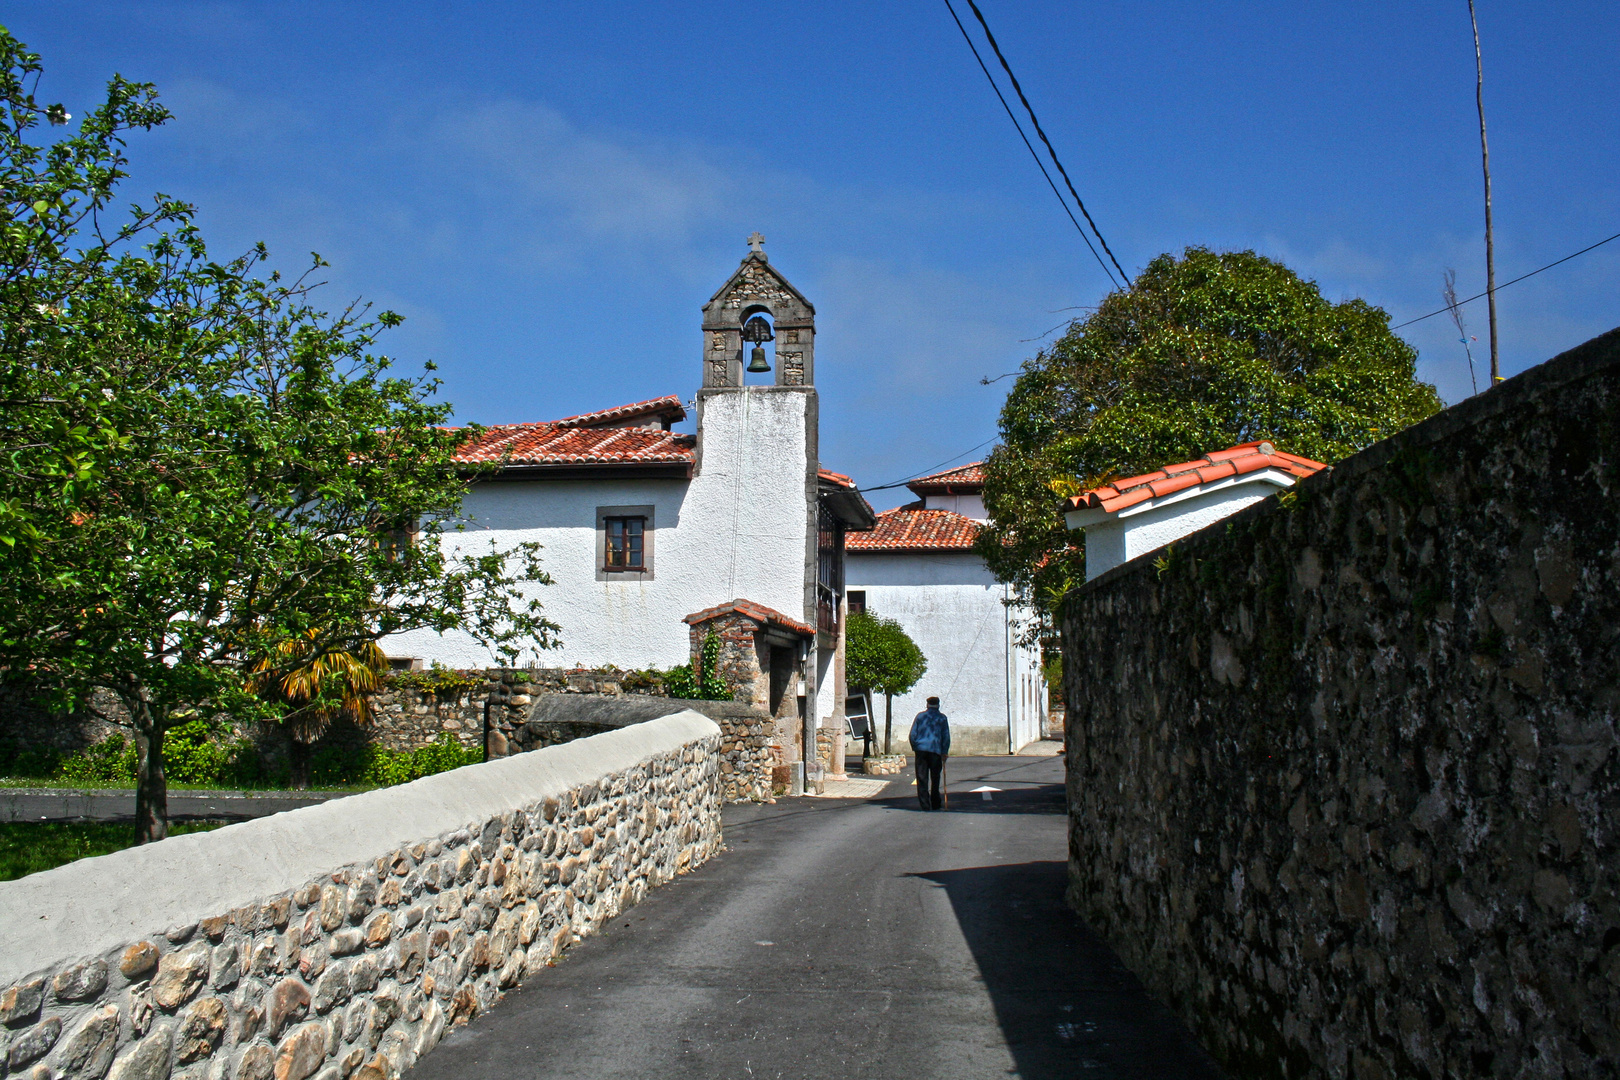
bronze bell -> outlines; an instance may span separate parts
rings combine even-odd
[[[750,373],[766,373],[771,371],[762,343],[773,339],[774,336],[768,323],[762,316],[756,315],[747,321],[742,330],[742,340],[755,343],[750,355],[750,361],[746,370]]]

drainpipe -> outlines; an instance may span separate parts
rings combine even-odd
[[[1011,652],[1011,636],[1010,597],[1009,586],[1004,583],[1003,590],[1004,635],[1005,649],[1004,684],[1006,700],[1008,755],[1016,754],[1017,748],[1014,744],[1012,686],[1013,678]]]

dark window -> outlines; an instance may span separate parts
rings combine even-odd
[[[644,570],[645,517],[606,517],[605,568],[611,570]]]
[[[834,634],[839,631],[838,598],[844,591],[844,529],[823,503],[819,508],[817,604],[818,630]]]
[[[866,599],[864,591],[860,591],[852,590],[847,593],[847,606],[849,614],[853,615],[859,613],[864,612],[866,604]]]

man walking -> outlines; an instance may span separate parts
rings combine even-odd
[[[909,734],[909,740],[915,756],[917,791],[922,810],[934,810],[942,807],[941,776],[944,759],[949,754],[950,738],[948,718],[939,711],[939,698],[931,696],[926,699],[927,708],[916,716]]]

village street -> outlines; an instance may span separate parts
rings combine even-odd
[[[660,888],[486,1014],[450,1035],[411,1072],[415,1080],[552,1077],[814,1078],[1099,1077],[1214,1077],[1220,1075],[1185,1030],[1062,905],[1065,843],[1061,759],[979,758],[951,762],[951,808],[938,814],[919,811],[906,775],[869,800],[799,799],[726,808],[725,850],[697,871]],[[987,798],[969,788],[1000,787]]]

